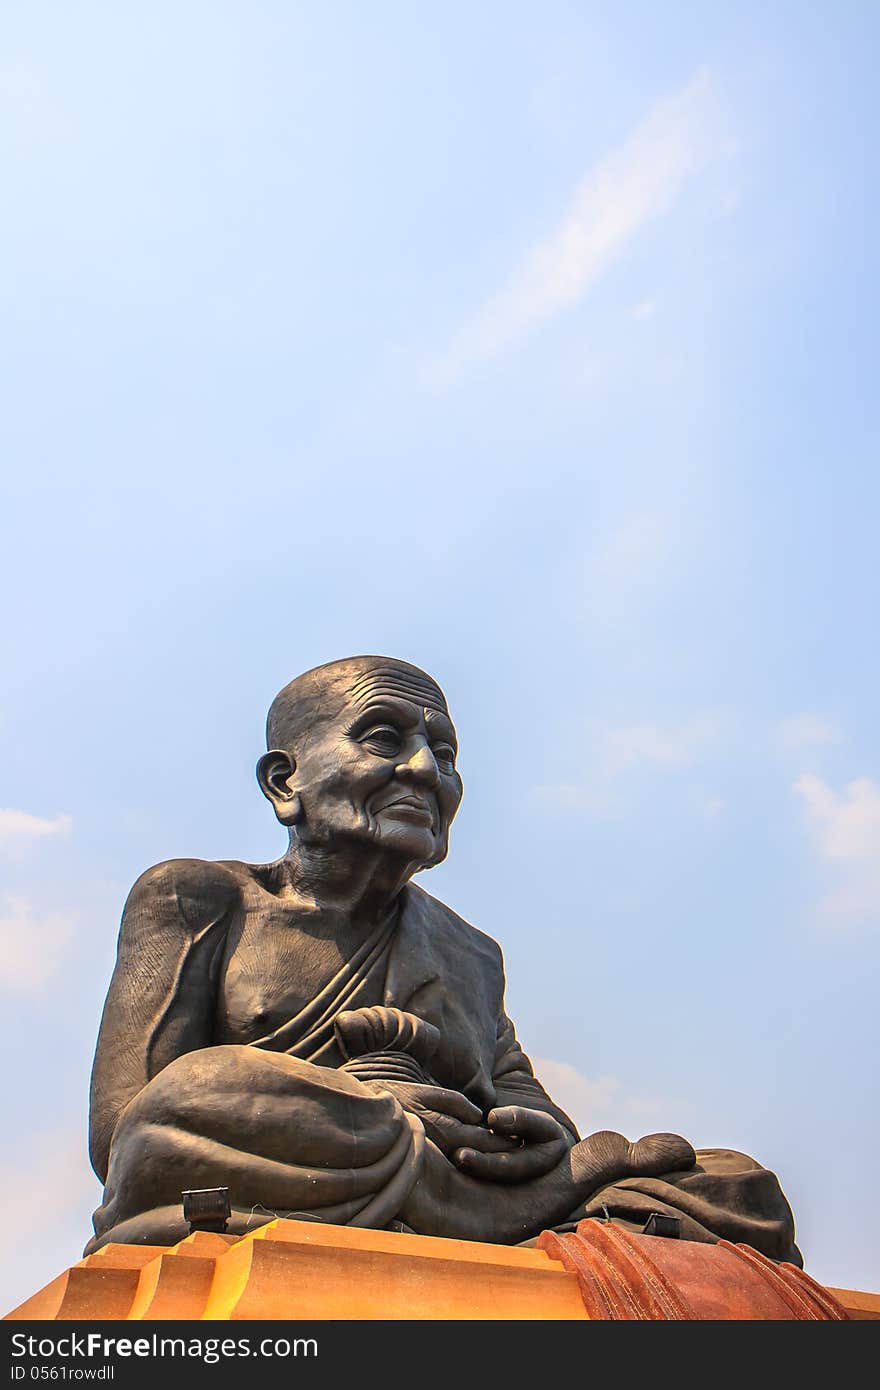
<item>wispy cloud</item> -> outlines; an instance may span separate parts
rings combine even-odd
[[[802,713],[783,720],[778,727],[778,736],[780,744],[784,750],[795,750],[810,746],[836,743],[841,740],[840,730],[833,724],[814,713]]]
[[[69,815],[58,815],[50,819],[42,818],[21,810],[0,808],[0,840],[24,838],[35,838],[68,833],[72,829],[73,821]]]
[[[868,776],[852,780],[840,794],[817,775],[809,773],[800,776],[793,789],[803,799],[819,855],[832,867],[836,880],[833,890],[822,904],[823,913],[839,919],[880,923],[880,785]]]
[[[618,785],[623,777],[638,770],[675,771],[694,764],[723,735],[725,722],[721,713],[709,711],[696,714],[682,723],[667,725],[649,722],[609,728],[594,727],[591,755],[583,780],[577,783],[545,784],[534,788],[535,795],[562,809],[577,810],[590,814],[603,815],[617,805]]]
[[[445,358],[436,366],[434,374],[439,381],[450,380],[468,363],[493,356],[543,321],[577,303],[643,227],[669,209],[687,181],[724,149],[715,118],[712,79],[703,69],[682,88],[653,107],[622,144],[591,168],[574,191],[570,207],[560,224],[528,253],[505,287],[496,293],[465,323]]]
[[[32,996],[41,994],[48,980],[55,975],[60,967],[76,921],[75,914],[54,913],[42,914],[35,912],[31,903],[25,898],[5,896],[0,907],[0,986],[14,992]]]
[[[717,740],[721,731],[722,722],[718,714],[708,712],[695,715],[685,722],[675,725],[661,725],[654,723],[633,724],[609,730],[605,733],[602,744],[601,761],[607,772],[614,775],[642,766],[665,768],[677,768],[693,764],[705,748]]]

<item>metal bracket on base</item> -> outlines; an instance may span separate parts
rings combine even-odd
[[[676,1216],[655,1212],[651,1212],[644,1226],[641,1234],[645,1235],[675,1239],[681,1238],[680,1219]]]
[[[189,1224],[190,1235],[198,1231],[225,1233],[231,1210],[228,1186],[219,1188],[188,1190],[180,1192],[184,1218]]]

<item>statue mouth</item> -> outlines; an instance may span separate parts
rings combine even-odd
[[[412,794],[405,794],[376,808],[377,812],[391,812],[394,816],[398,816],[433,828],[437,818],[435,806],[423,798]]]

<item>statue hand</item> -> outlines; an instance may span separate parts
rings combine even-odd
[[[365,1055],[385,1051],[395,1051],[410,1054],[426,1070],[440,1043],[440,1032],[436,1026],[413,1014],[393,1007],[373,1006],[341,1011],[334,1020],[334,1030],[339,1047],[348,1062]]]
[[[517,1105],[494,1108],[487,1116],[487,1123],[496,1135],[517,1143],[511,1151],[478,1150],[475,1146],[459,1148],[451,1157],[457,1166],[472,1177],[494,1182],[515,1183],[541,1177],[556,1167],[571,1146],[571,1138],[556,1119],[545,1112]]]
[[[372,1090],[389,1092],[396,1097],[403,1108],[416,1116],[421,1120],[428,1138],[448,1157],[464,1146],[483,1155],[516,1149],[516,1141],[502,1134],[493,1134],[485,1124],[481,1111],[460,1092],[433,1085],[393,1081],[365,1082]]]

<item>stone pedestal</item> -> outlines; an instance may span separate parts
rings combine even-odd
[[[792,1265],[775,1265],[749,1247],[721,1242],[713,1246],[633,1234],[609,1224],[585,1220],[572,1235],[543,1234],[530,1249],[277,1219],[243,1237],[197,1232],[172,1248],[111,1244],[79,1262],[6,1316],[10,1320],[566,1320],[775,1319],[822,1320],[880,1316],[880,1300],[872,1295],[827,1290]]]

